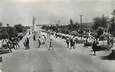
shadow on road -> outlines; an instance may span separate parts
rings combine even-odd
[[[115,60],[115,50],[111,50],[113,51],[107,56],[102,56],[101,59],[106,60]]]

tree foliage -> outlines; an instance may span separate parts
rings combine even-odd
[[[112,14],[113,17],[111,18],[109,23],[110,25],[109,31],[114,37],[115,35],[115,9],[114,9],[111,14]]]
[[[24,26],[20,25],[22,24],[18,24],[14,26],[15,29],[17,33],[21,33],[24,32]]]
[[[93,27],[94,31],[95,30],[99,27],[107,28],[107,25],[108,21],[107,20],[108,18],[104,16],[100,17],[97,17],[93,19],[94,24]]]
[[[0,39],[4,39],[9,38],[10,40],[12,36],[13,37],[17,36],[18,33],[22,33],[26,32],[26,31],[29,27],[26,26],[26,27],[20,24],[18,24],[14,26],[13,27],[8,24],[7,23],[6,27],[1,27],[0,30]]]
[[[44,25],[43,24],[42,29],[49,30],[57,32],[59,32],[67,34],[71,33],[73,31],[77,31],[79,28],[79,24],[77,22],[74,24],[72,19],[70,19],[70,23],[67,25],[57,25],[59,24],[48,26]]]
[[[104,31],[104,28],[102,27],[98,27],[96,31],[98,36],[96,37],[100,37],[103,33]]]

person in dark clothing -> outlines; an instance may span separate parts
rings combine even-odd
[[[73,37],[73,49],[75,49],[75,39]]]
[[[97,41],[95,40],[93,43],[92,47],[94,54],[92,55],[96,55],[97,47],[98,49],[97,45]]]
[[[31,34],[29,30],[29,36]]]
[[[88,38],[86,38],[86,43],[88,43]]]
[[[70,42],[70,49],[72,49],[73,45],[73,39],[71,37]]]
[[[38,44],[39,42],[38,48],[40,48],[41,44],[40,37],[38,39]]]
[[[53,49],[52,39],[50,39],[49,49],[48,49],[49,51],[52,47],[52,51]]]
[[[35,42],[36,38],[35,35],[33,35],[33,39]]]
[[[67,48],[69,48],[69,38],[66,39]]]
[[[110,45],[110,38],[107,39],[107,44]]]
[[[45,35],[44,36],[45,42],[46,40],[47,39]]]
[[[13,36],[11,39],[11,46],[13,49],[17,49],[15,47],[15,38]]]
[[[28,50],[30,48],[29,43],[30,45],[29,38],[27,38],[27,39],[27,44]]]
[[[25,46],[26,48],[24,49],[30,49],[29,42],[29,38],[27,36],[27,39],[25,41]]]
[[[12,42],[9,40],[8,39],[7,45],[9,49],[9,50],[12,54],[12,46],[11,48]]]
[[[113,40],[114,42],[113,38],[110,39],[111,47],[113,47]]]
[[[57,32],[55,35],[56,39],[57,37]]]
[[[88,42],[88,38],[86,38],[84,46],[88,48],[88,44],[87,46]]]
[[[15,37],[13,42],[15,49],[21,48],[20,47],[18,43],[18,39],[19,38]]]

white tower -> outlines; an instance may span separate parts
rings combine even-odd
[[[33,29],[32,29],[34,33],[35,29],[35,17],[33,15],[32,25],[33,23],[32,27],[33,25]]]

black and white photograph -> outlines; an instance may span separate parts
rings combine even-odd
[[[0,72],[115,72],[115,0],[0,0]]]

